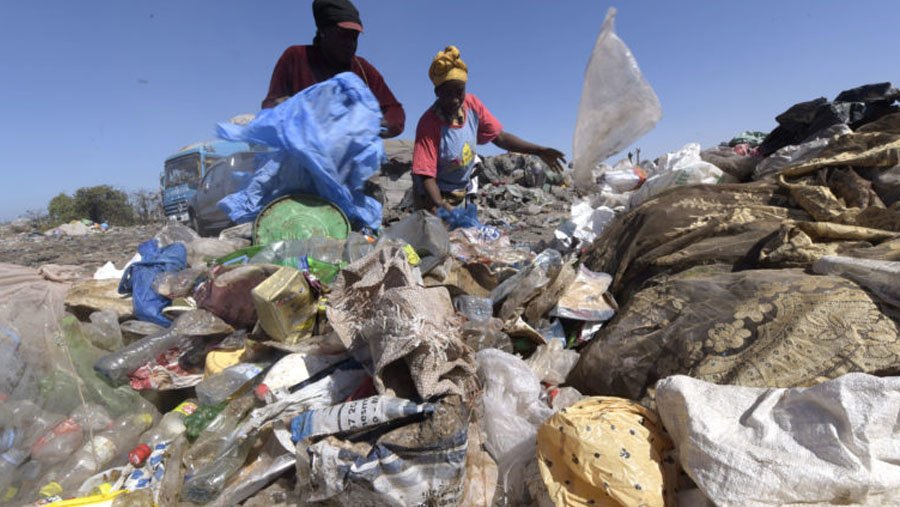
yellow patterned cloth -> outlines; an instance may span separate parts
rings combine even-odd
[[[433,61],[429,69],[429,78],[436,87],[447,81],[454,80],[467,82],[467,67],[464,61],[460,57],[460,53],[457,47],[451,45],[446,47],[444,51],[438,52]]]
[[[656,414],[648,409],[633,402],[619,398],[595,397],[586,399],[555,414],[539,428],[537,436],[537,457],[541,475],[550,497],[557,507],[570,506],[624,507],[626,506],[674,507],[676,503],[675,489],[678,476],[677,464],[671,454],[673,445]]]

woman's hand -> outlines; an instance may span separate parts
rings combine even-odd
[[[566,161],[563,153],[555,149],[547,147],[542,147],[535,153],[552,171],[559,173],[563,172]]]

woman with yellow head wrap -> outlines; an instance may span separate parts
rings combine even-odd
[[[514,152],[537,155],[554,171],[562,171],[565,156],[558,150],[533,144],[505,131],[500,123],[475,95],[467,94],[468,67],[461,58],[459,49],[454,46],[448,46],[434,57],[428,71],[428,75],[435,88],[436,101],[422,116],[417,127],[412,166],[416,207],[434,210],[440,207],[450,210],[465,197],[476,164],[478,160],[475,152],[476,145],[491,142],[502,149]]]

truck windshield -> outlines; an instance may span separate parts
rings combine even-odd
[[[186,183],[192,186],[196,186],[201,174],[200,169],[200,155],[195,153],[187,155],[168,161],[165,166],[166,180],[166,187],[168,188],[177,186]]]

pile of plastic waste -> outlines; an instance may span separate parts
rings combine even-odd
[[[88,279],[70,266],[48,265],[35,269],[0,263],[0,505],[115,506],[256,505],[612,505],[631,506],[894,505],[900,503],[900,376],[900,289],[900,132],[899,91],[886,82],[789,108],[770,135],[747,131],[711,151],[692,144],[651,161],[627,160],[612,167],[576,161],[574,172],[553,183],[528,159],[491,161],[483,168],[490,181],[478,209],[468,207],[443,218],[419,210],[384,226],[380,201],[364,193],[364,181],[381,158],[382,144],[350,143],[359,153],[343,158],[337,117],[328,138],[297,140],[274,134],[301,107],[302,93],[245,125],[227,127],[225,137],[284,144],[246,188],[224,200],[239,225],[207,239],[182,226],[168,225],[141,244],[126,267],[105,266]],[[598,39],[582,101],[591,111],[580,117],[576,151],[606,158],[655,124],[660,105],[613,28],[611,13]],[[587,193],[557,232],[555,249],[524,242],[513,225],[498,219],[500,194],[511,194],[539,217],[543,196],[568,189],[570,180]],[[360,94],[359,107],[373,109],[362,85],[347,76],[314,92]],[[615,135],[590,138],[618,108],[636,113]],[[614,103],[605,101],[606,79],[631,90]],[[378,136],[377,110],[365,118],[362,136]]]

